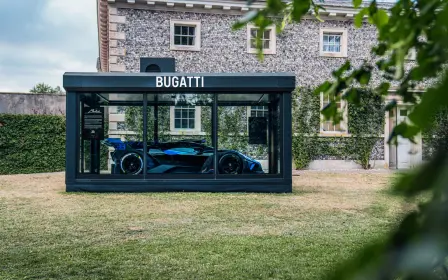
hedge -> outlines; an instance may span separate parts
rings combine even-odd
[[[22,115],[0,114],[0,174],[20,174],[50,172],[65,171],[65,146],[66,128],[64,116],[42,115]]]

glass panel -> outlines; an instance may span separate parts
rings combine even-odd
[[[405,109],[400,109],[399,113],[400,111],[400,116],[407,116],[407,110]]]
[[[256,40],[255,39],[251,39],[250,45],[251,43],[251,48],[256,48]]]
[[[213,102],[213,95],[209,94],[189,93],[171,93],[169,94],[149,94],[148,99],[148,122],[147,134],[148,144],[148,154],[149,160],[147,172],[147,176],[154,174],[165,174],[170,177],[173,174],[214,174],[214,150],[212,142],[212,121],[211,109]],[[196,115],[200,115],[201,126],[195,127]]]
[[[340,43],[341,36],[335,36],[335,41],[337,44],[341,44]]]
[[[181,45],[188,45],[188,37],[181,37]]]
[[[181,29],[182,29],[182,33],[180,34],[184,35],[188,35],[188,31],[189,27],[187,26],[182,26]]]
[[[182,119],[181,129],[182,128],[188,128],[188,119]]]
[[[143,162],[142,147],[138,146],[133,146],[132,141],[143,141],[143,119],[142,115],[143,103],[143,94],[107,93],[86,93],[80,95],[81,110],[80,115],[80,144],[79,172],[78,176],[102,176],[107,175],[122,176],[126,176],[130,178],[142,178]],[[117,110],[113,110],[115,106]]]
[[[218,144],[219,154],[217,155],[218,167],[218,176],[260,175],[263,174],[279,174],[281,161],[280,148],[281,137],[280,132],[280,94],[218,94]],[[269,109],[272,115],[263,113]]]
[[[269,49],[270,47],[270,41],[269,40],[265,40],[263,43],[263,48],[265,49]]]
[[[263,36],[264,34],[264,39],[270,39],[270,30],[265,30]]]
[[[175,27],[175,33],[173,33],[177,35],[178,33],[180,36],[181,32],[181,27],[177,25]]]
[[[254,38],[258,37],[257,36],[257,30],[255,29],[251,29],[250,34],[251,32],[251,37]]]
[[[194,37],[188,37],[188,45],[192,45],[190,46],[194,45]]]
[[[189,27],[189,35],[195,35],[195,27]]]
[[[180,45],[181,43],[181,37],[179,36],[175,36],[174,39],[174,44],[176,45]]]

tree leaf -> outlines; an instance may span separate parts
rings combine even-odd
[[[362,3],[362,0],[353,0],[353,2],[354,8],[358,8]]]
[[[367,8],[364,8],[357,13],[354,19],[354,21],[355,27],[360,28],[362,25],[364,20],[364,16],[367,14],[368,10]]]

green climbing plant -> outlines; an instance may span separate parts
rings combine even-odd
[[[384,125],[384,107],[382,98],[370,90],[365,89],[359,101],[359,106],[350,106],[348,109],[348,123],[349,137],[323,137],[319,135],[321,115],[320,94],[316,94],[313,88],[297,88],[293,94],[293,129],[294,135],[292,143],[293,158],[296,168],[301,169],[306,168],[312,160],[322,158],[320,157],[349,159],[353,160],[359,164],[365,169],[371,168],[370,161],[374,148],[381,136]]]
[[[352,105],[349,105],[348,110],[348,127],[351,137],[348,139],[350,143],[344,147],[347,157],[352,159],[359,164],[365,169],[371,168],[370,161],[375,146],[384,131],[385,116],[384,112],[385,108],[383,97],[368,89],[361,89],[359,97],[356,106]]]

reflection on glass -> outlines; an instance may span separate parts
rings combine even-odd
[[[80,138],[81,142],[79,166],[79,173],[84,174],[124,174],[133,175],[141,173],[142,163],[142,152],[128,150],[129,141],[143,141],[142,136],[143,120],[140,113],[140,117],[130,114],[125,114],[128,112],[141,112],[143,103],[143,94],[107,93],[80,94],[80,119],[86,118],[86,112],[91,110],[102,112],[102,117],[97,119],[102,122],[102,125],[91,129],[96,133],[100,135],[99,137],[91,137],[85,134],[86,127],[81,120]],[[128,119],[133,116],[132,122]],[[134,129],[139,126],[141,129]],[[133,153],[125,153],[128,151]]]
[[[218,174],[231,175],[235,175],[244,174],[248,175],[267,174],[280,174],[280,163],[279,125],[279,95],[275,94],[218,94]]]
[[[181,93],[174,93],[172,94],[148,94],[147,136],[148,142],[148,163],[147,174],[214,174],[213,147],[211,140],[211,107],[213,103],[213,94]]]
[[[143,94],[125,93],[81,94],[81,118],[86,110],[99,111],[104,122],[101,131],[94,131],[99,137],[92,139],[84,135],[84,127],[81,127],[80,145],[79,174],[102,174],[127,175],[136,177],[153,174],[204,174],[235,175],[280,174],[280,140],[279,95],[258,93],[240,94],[171,93],[155,94],[147,94],[147,115],[144,116]],[[216,97],[218,102],[217,121],[217,143],[213,143],[212,107]],[[217,144],[217,169],[215,173],[214,148]],[[147,146],[143,147],[145,135]],[[144,117],[148,125],[144,127]]]

